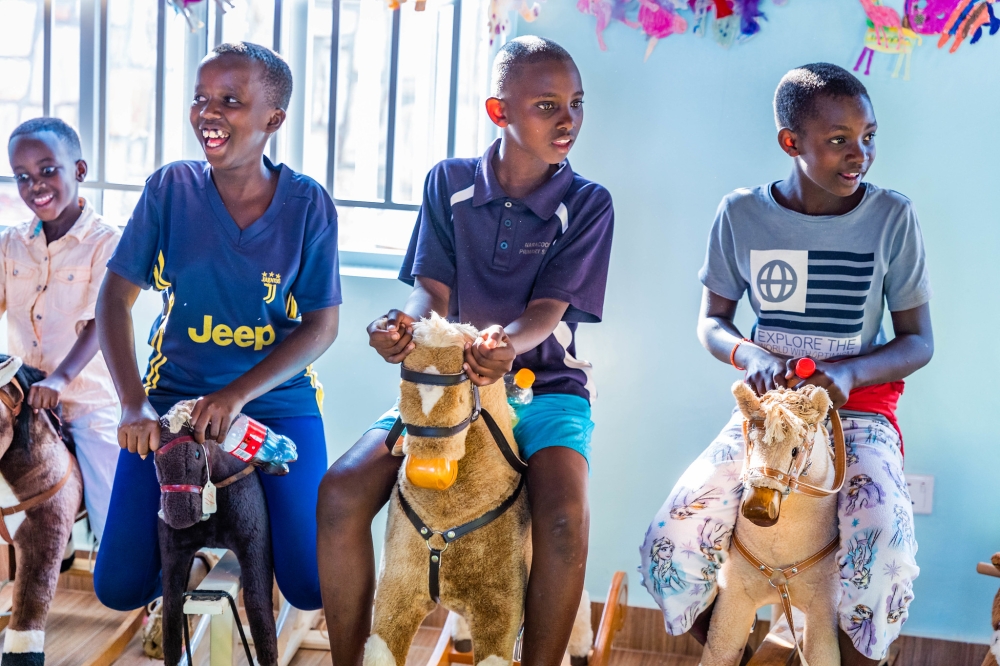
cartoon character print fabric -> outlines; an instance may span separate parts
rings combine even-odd
[[[849,476],[837,504],[842,542],[837,557],[843,594],[839,606],[840,625],[861,653],[879,660],[900,632],[913,598],[912,584],[918,573],[911,505],[904,480],[896,430],[883,421],[844,414],[843,419]],[[713,442],[683,474],[650,526],[641,549],[643,583],[664,612],[666,630],[674,636],[685,632],[717,595],[717,573],[727,557],[743,491],[739,477],[743,462],[742,416],[737,413]]]

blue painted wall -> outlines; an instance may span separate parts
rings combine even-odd
[[[600,593],[616,568],[629,570],[633,584],[631,603],[652,603],[636,582],[637,548],[649,521],[684,468],[723,426],[733,402],[728,390],[738,373],[709,357],[696,340],[695,324],[701,288],[696,276],[719,198],[735,188],[783,178],[791,165],[776,144],[771,104],[774,88],[785,71],[804,62],[828,61],[852,68],[861,52],[865,18],[859,2],[795,0],[782,8],[763,2],[768,19],[760,35],[727,51],[710,40],[688,34],[661,39],[648,63],[642,60],[646,44],[641,34],[618,23],[606,32],[607,53],[597,48],[593,18],[580,14],[570,0],[548,0],[536,22],[517,26],[521,34],[536,34],[556,40],[574,55],[583,77],[587,112],[582,135],[570,158],[576,171],[607,186],[615,198],[617,224],[604,324],[581,327],[580,353],[595,363],[601,396],[594,407],[596,425],[591,498],[593,515],[588,588]],[[890,78],[896,57],[877,53],[866,82],[879,120],[878,157],[868,179],[914,199],[926,240],[935,294],[932,306],[938,348],[933,362],[909,381],[900,409],[909,472],[935,475],[934,514],[915,517],[921,572],[905,633],[985,643],[989,634],[990,603],[997,583],[974,573],[975,563],[1000,549],[1000,506],[995,500],[1000,460],[992,419],[997,399],[987,387],[1000,366],[995,334],[999,321],[991,273],[1000,255],[1000,220],[995,195],[1000,169],[1000,38],[999,34],[949,56],[927,38],[912,56],[912,81]]]

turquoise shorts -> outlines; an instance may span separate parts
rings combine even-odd
[[[556,446],[568,448],[578,452],[589,462],[592,435],[594,424],[591,419],[591,408],[589,402],[581,397],[568,394],[542,394],[534,397],[533,401],[528,405],[515,408],[519,420],[513,430],[515,439],[523,459],[527,460],[535,453],[544,448]],[[390,430],[399,414],[398,409],[394,406],[375,422],[369,429]]]

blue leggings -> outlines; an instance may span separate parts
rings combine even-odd
[[[299,457],[290,467],[289,475],[279,477],[259,474],[267,500],[276,579],[281,592],[294,607],[305,610],[319,609],[322,605],[318,575],[315,513],[320,482],[328,467],[323,421],[318,415],[259,420],[275,432],[290,437],[296,444]],[[97,596],[105,606],[122,611],[141,607],[161,595],[161,563],[157,529],[160,492],[152,456],[143,459],[124,450],[120,453],[107,521],[95,568],[94,583]]]

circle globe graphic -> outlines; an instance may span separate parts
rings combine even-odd
[[[795,292],[798,279],[795,271],[790,264],[780,259],[767,262],[759,271],[757,277],[757,285],[760,298],[770,303],[778,303],[788,300]]]

